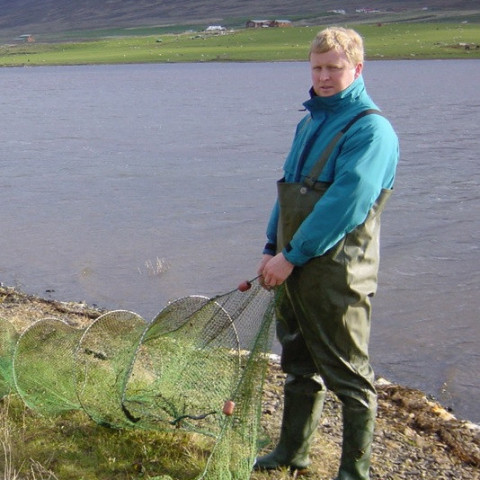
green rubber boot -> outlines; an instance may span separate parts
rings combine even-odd
[[[338,475],[336,480],[369,480],[370,461],[374,430],[376,412],[376,408],[371,410],[364,408],[351,408],[343,407],[343,441],[341,462]]]
[[[309,453],[316,429],[322,413],[325,396],[323,384],[314,380],[315,377],[310,377],[287,375],[284,391],[284,409],[279,443],[272,452],[257,459],[254,465],[254,470],[274,470],[287,467],[292,471],[305,470],[311,462],[309,457]]]

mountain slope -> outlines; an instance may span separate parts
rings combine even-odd
[[[313,18],[321,15],[332,9],[344,9],[350,14],[355,14],[355,9],[364,8],[386,9],[396,11],[411,9],[421,10],[423,4],[415,0],[347,0],[343,1],[295,0],[225,0],[220,3],[215,0],[177,0],[173,1],[143,0],[0,0],[0,37],[12,33],[51,33],[73,30],[160,25],[176,23],[206,23],[235,18],[242,20],[248,18]],[[424,3],[431,9],[444,9],[453,10],[478,9],[476,0],[429,0]]]

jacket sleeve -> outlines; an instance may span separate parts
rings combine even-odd
[[[312,258],[323,254],[364,221],[383,188],[392,188],[398,159],[398,139],[387,119],[372,114],[369,119],[362,120],[349,130],[329,162],[334,161],[334,177],[329,188],[303,222],[292,239],[283,252],[287,260],[299,267]]]
[[[264,248],[263,253],[265,254],[274,255],[276,254],[277,238],[277,229],[279,213],[278,200],[274,205],[271,214],[267,227],[267,232],[266,230],[267,238],[267,243]]]

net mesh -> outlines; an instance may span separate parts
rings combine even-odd
[[[221,480],[249,479],[257,449],[263,381],[265,376],[273,337],[274,293],[263,289],[255,279],[245,287],[215,297],[189,296],[170,303],[149,323],[134,313],[122,310],[105,313],[83,330],[72,327],[62,320],[48,319],[37,321],[19,336],[6,320],[0,347],[0,393],[4,395],[14,388],[28,406],[44,414],[55,414],[70,410],[83,409],[96,423],[117,428],[138,428],[150,430],[174,431],[178,429],[207,435],[213,439],[212,448],[203,473],[198,478]]]
[[[3,318],[0,318],[0,326],[2,334],[0,336],[0,398],[3,398],[4,396],[9,394],[12,389],[13,383],[13,367],[12,362],[16,343],[18,339],[18,333],[12,324]]]

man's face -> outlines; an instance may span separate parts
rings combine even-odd
[[[316,94],[321,97],[328,97],[336,94],[347,88],[361,73],[364,64],[352,65],[348,59],[344,52],[339,52],[334,49],[324,53],[311,53],[310,60],[313,88]]]

